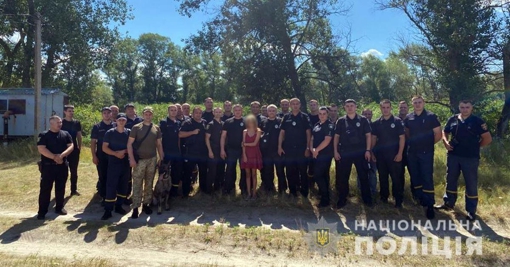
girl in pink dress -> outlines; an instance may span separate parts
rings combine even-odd
[[[245,169],[246,175],[247,188],[248,194],[246,198],[249,199],[256,199],[257,175],[257,170],[260,170],[262,167],[262,157],[261,152],[259,148],[259,142],[261,135],[262,131],[258,128],[257,121],[256,117],[252,115],[248,115],[245,120],[246,128],[243,133],[243,159],[241,163],[241,169]]]

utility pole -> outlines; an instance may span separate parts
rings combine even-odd
[[[42,65],[41,60],[41,41],[42,43],[41,36],[41,19],[40,15],[37,11],[34,17],[34,21],[36,26],[35,31],[35,52],[34,59],[35,67],[34,71],[35,75],[34,79],[35,83],[35,88],[34,95],[35,99],[34,106],[34,137],[37,139],[40,130],[41,120],[40,122],[41,106],[41,102],[40,104],[41,98],[42,80],[41,75],[42,77],[41,68]]]

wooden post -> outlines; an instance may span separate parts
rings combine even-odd
[[[41,18],[39,13],[37,12],[34,17],[34,21],[36,26],[35,31],[35,39],[34,70],[35,75],[34,80],[35,85],[34,87],[35,91],[34,94],[35,99],[34,106],[34,137],[37,139],[40,129],[41,120],[40,122],[41,114],[41,88],[42,90],[41,69],[42,64],[41,61]]]

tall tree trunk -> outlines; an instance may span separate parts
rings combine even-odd
[[[301,101],[301,110],[306,113],[307,104],[305,95],[302,91],[302,87],[299,78],[295,63],[295,58],[292,52],[292,47],[291,40],[286,31],[283,36],[283,47],[285,54],[285,58],[288,70],[288,73],[295,96]]]
[[[510,41],[508,39],[503,51],[503,68],[504,80],[505,100],[501,115],[497,123],[496,136],[501,138],[504,137],[507,131],[510,115]]]

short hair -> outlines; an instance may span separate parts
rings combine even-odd
[[[223,109],[222,108],[218,106],[218,107],[213,108],[213,112],[219,109],[219,110],[223,111]]]
[[[74,105],[64,105],[64,109],[62,110],[66,111],[71,108],[74,109]]]
[[[314,99],[313,99],[309,101],[309,103],[313,103],[314,102],[318,104],[318,101]]]
[[[239,107],[242,109],[244,107],[240,104],[236,104],[232,107],[234,108]]]
[[[49,118],[49,122],[53,121],[54,120],[58,120],[56,119],[62,120],[61,117],[57,116],[58,115],[54,115]]]
[[[466,99],[459,101],[459,105],[462,104],[469,104],[473,105],[473,101],[469,99]]]
[[[168,108],[169,110],[172,106],[173,107],[177,108],[177,104],[170,104],[169,106],[168,104]]]
[[[328,108],[330,109],[331,108],[335,108],[339,107],[335,104],[330,104]]]
[[[265,108],[263,107],[267,108],[267,105],[262,105],[261,108]]]
[[[277,109],[277,106],[273,104],[271,104],[267,106],[267,109],[272,108]]]
[[[368,111],[372,112],[372,110],[368,108],[365,108],[362,112]]]
[[[406,104],[404,105],[408,105],[408,104],[405,100],[403,100],[399,102],[399,105]]]
[[[202,113],[202,110],[200,106],[195,106],[196,107],[193,107],[192,112],[193,114],[196,110],[200,110]]]
[[[178,103],[173,104],[178,108],[182,108],[182,105]]]
[[[213,100],[211,97],[208,97],[204,99],[204,103],[208,100],[214,101]]]
[[[111,110],[111,108],[115,108],[119,109],[120,108],[116,105],[111,105],[110,108]]]
[[[355,104],[356,105],[357,104],[355,100],[353,99],[347,99],[346,101],[345,99],[344,105],[351,103]]]
[[[412,101],[416,100],[417,99],[422,99],[424,102],[424,98],[420,95],[417,95],[412,97]]]
[[[287,99],[283,99],[279,102],[281,103],[285,102],[289,102],[289,100]]]
[[[191,105],[187,103],[183,103],[182,106],[189,106]]]
[[[258,105],[260,108],[261,103],[260,105],[260,102],[256,101],[254,101],[250,103],[250,106],[254,105]]]
[[[225,106],[228,102],[228,104],[232,104],[231,101],[227,100],[225,102],[224,100],[224,104]]]
[[[299,98],[293,98],[289,100],[289,102],[298,101],[299,104],[300,102]]]
[[[390,104],[390,108],[391,106],[391,101],[387,99],[383,99],[382,101],[381,99],[380,106],[382,106],[384,104]]]

